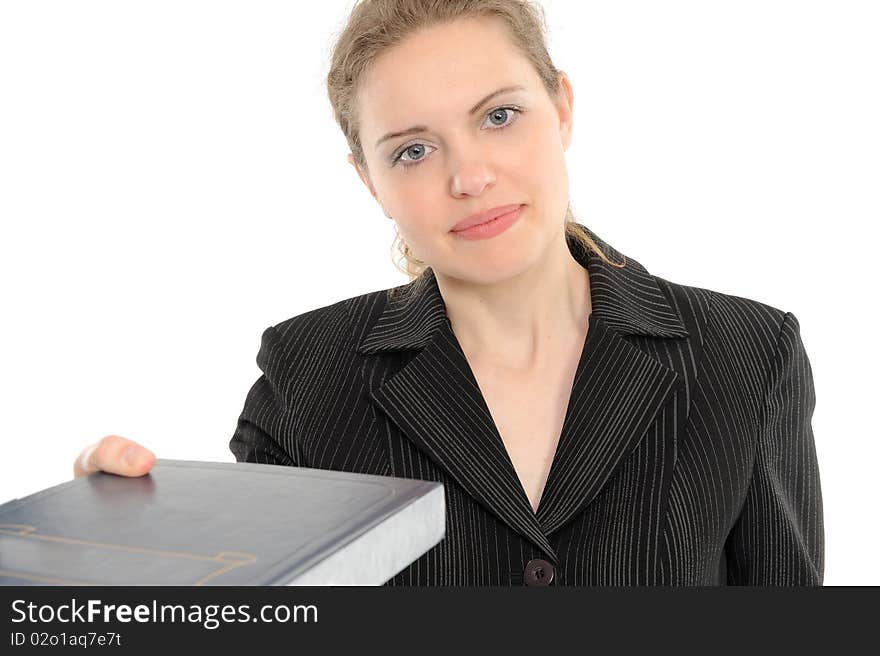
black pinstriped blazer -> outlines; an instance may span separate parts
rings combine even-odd
[[[794,315],[752,300],[668,282],[627,257],[625,268],[613,268],[569,239],[570,252],[589,270],[593,309],[555,457],[537,512],[533,511],[447,316],[443,300],[431,271],[425,289],[407,302],[377,290],[293,317],[265,330],[257,361],[263,373],[249,393],[229,447],[239,461],[291,465],[440,481],[446,486],[447,532],[443,541],[389,581],[388,585],[522,585],[525,564],[536,558],[552,563],[554,585],[822,585],[824,566],[824,536],[821,488],[811,424],[815,401],[811,369]],[[625,257],[582,225],[614,263]]]

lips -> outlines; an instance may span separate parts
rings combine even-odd
[[[510,213],[520,207],[521,203],[496,207],[484,212],[472,215],[460,221],[451,228],[451,232],[461,231],[474,226],[491,221],[499,216]]]

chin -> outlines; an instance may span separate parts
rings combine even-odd
[[[533,236],[527,237],[523,235],[510,235],[514,239],[502,239],[505,235],[483,242],[469,242],[477,246],[470,253],[466,247],[453,254],[449,252],[449,257],[444,264],[438,262],[434,269],[449,277],[471,284],[482,285],[494,285],[517,277],[524,274],[540,260],[543,245],[540,237]]]
[[[527,263],[522,260],[512,260],[504,263],[492,263],[482,262],[474,266],[464,267],[449,275],[469,284],[487,286],[499,284],[523,274],[528,268]]]

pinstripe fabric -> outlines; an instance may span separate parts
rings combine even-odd
[[[668,282],[627,257],[625,269],[614,268],[570,240],[571,253],[590,272],[592,313],[555,456],[537,512],[533,512],[473,374],[453,332],[435,278],[414,298],[391,298],[387,289],[351,298],[291,318],[265,330],[257,361],[263,373],[250,391],[229,446],[239,461],[292,465],[441,481],[446,488],[447,538],[389,581],[389,585],[521,585],[525,563],[536,557],[554,564],[556,585],[821,585],[825,566],[822,499],[811,421],[815,400],[811,370],[795,316],[756,301]],[[625,257],[581,225],[616,263]]]

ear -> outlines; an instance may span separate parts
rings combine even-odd
[[[348,162],[354,167],[358,175],[370,192],[372,196],[378,200],[376,192],[371,182],[368,174],[358,165],[353,156],[350,152],[347,157]]]
[[[570,80],[566,72],[560,71],[559,79],[560,81],[560,88],[555,103],[559,117],[560,123],[560,137],[565,151],[571,144],[573,125],[573,92]]]
[[[347,157],[348,162],[354,167],[361,180],[368,189],[370,193],[382,208],[383,212],[389,219],[392,218],[382,205],[378,198],[376,191],[368,175],[357,163],[354,159],[353,154],[349,153]]]

